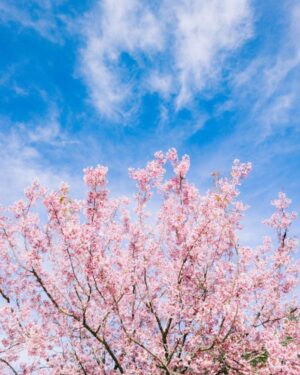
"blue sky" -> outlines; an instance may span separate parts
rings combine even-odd
[[[6,204],[21,197],[24,188],[37,176],[50,188],[55,188],[62,179],[71,184],[73,193],[79,196],[82,192],[82,168],[100,163],[110,167],[111,189],[117,194],[125,194],[132,191],[133,185],[126,176],[128,167],[142,166],[156,150],[176,147],[180,153],[189,153],[192,163],[190,177],[202,192],[211,184],[211,172],[217,170],[226,175],[234,158],[253,163],[253,172],[242,188],[243,200],[251,206],[247,223],[250,228],[257,228],[257,223],[271,212],[269,202],[282,189],[293,199],[293,208],[300,211],[300,94],[300,1],[200,0],[163,0],[159,1],[127,0],[0,0],[0,139],[1,175],[0,202]],[[244,235],[252,241],[251,229]],[[299,220],[294,229],[298,232]]]

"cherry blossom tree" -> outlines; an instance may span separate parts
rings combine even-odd
[[[276,210],[266,224],[274,228],[278,241],[266,236],[259,247],[253,248],[239,244],[239,233],[245,207],[238,199],[240,182],[249,172],[252,166],[235,160],[229,177],[221,178],[215,175],[215,185],[203,196],[186,178],[190,160],[186,154],[180,160],[175,150],[171,149],[165,154],[157,152],[153,161],[149,162],[144,169],[132,169],[128,172],[137,185],[137,193],[132,201],[127,198],[111,198],[107,186],[107,168],[100,166],[85,169],[84,180],[89,192],[85,201],[71,199],[68,186],[64,184],[56,191],[48,192],[36,181],[25,193],[25,197],[9,208],[2,208],[0,220],[0,370],[1,374],[198,374],[300,374],[300,338],[299,305],[296,292],[298,264],[293,254],[297,247],[297,240],[289,235],[289,228],[296,215],[288,210],[290,200],[282,193],[272,202]],[[159,210],[150,209],[153,198],[160,203]]]

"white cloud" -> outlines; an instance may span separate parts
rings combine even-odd
[[[260,141],[264,140],[266,137],[270,136],[275,129],[276,126],[279,130],[284,128],[289,125],[290,117],[290,112],[293,108],[294,103],[295,99],[294,95],[290,94],[285,94],[287,95],[282,95],[275,98],[268,107],[265,108],[265,110],[260,117],[259,120],[263,124],[262,133],[260,139]]]
[[[289,127],[300,128],[299,116],[300,112],[299,88],[300,66],[300,4],[291,6],[292,3],[287,3],[288,6],[282,5],[280,18],[287,19],[286,26],[278,31],[278,35],[273,36],[278,39],[276,50],[269,50],[268,48],[262,49],[259,55],[249,63],[248,67],[232,78],[235,102],[244,103],[252,103],[252,107],[248,114],[249,118],[245,122],[249,124],[249,120],[252,123],[249,131],[257,142],[263,142],[267,137],[283,131]]]
[[[174,12],[177,23],[175,27],[175,40],[174,53],[176,69],[179,74],[179,94],[177,100],[177,104],[179,107],[188,102],[193,94],[206,86],[208,80],[213,80],[219,74],[221,65],[228,52],[232,52],[251,36],[251,14],[248,0],[204,1],[189,1],[175,2]]]
[[[182,0],[176,1],[166,0],[152,3],[141,0],[104,0],[98,2],[84,22],[84,47],[81,51],[81,70],[90,92],[92,102],[102,115],[112,118],[118,118],[134,108],[139,96],[146,91],[156,91],[164,97],[175,93],[177,108],[190,104],[194,94],[206,87],[207,83],[216,80],[227,55],[235,51],[251,34],[251,17],[250,0]],[[125,52],[133,59],[134,72],[122,64]],[[135,78],[136,70],[142,72],[141,77]]]
[[[27,123],[13,123],[7,118],[1,118],[0,123],[2,130],[0,133],[0,157],[1,161],[0,170],[1,177],[0,192],[0,205],[9,204],[22,197],[24,188],[28,187],[37,177],[45,187],[50,189],[56,189],[62,181],[69,182],[77,194],[82,187],[81,178],[80,172],[76,178],[59,166],[49,165],[49,161],[43,156],[43,150],[45,146],[49,146],[53,147],[57,150],[62,147],[67,143],[72,143],[73,141],[68,139],[67,135],[63,133],[61,129],[57,110],[53,107],[44,119],[34,119]],[[5,132],[5,128],[10,129]]]
[[[127,52],[134,55],[139,52],[146,52],[156,51],[162,47],[161,35],[159,24],[147,5],[137,0],[125,0],[121,2],[114,0],[104,0],[98,4],[87,18],[85,26],[85,31],[86,45],[82,52],[82,71],[89,88],[93,103],[98,110],[104,115],[108,117],[116,117],[120,116],[123,109],[122,107],[124,103],[130,101],[133,88],[129,78],[122,75],[122,68],[120,68],[120,56],[122,52]]]
[[[62,42],[63,38],[59,30],[59,23],[63,22],[63,18],[56,13],[56,8],[64,0],[29,0],[18,5],[14,1],[6,0],[2,0],[0,3],[0,23],[15,23],[24,28],[28,28],[33,30],[43,37],[53,42]]]
[[[172,76],[167,74],[163,75],[158,73],[159,72],[153,72],[146,83],[147,88],[151,91],[159,93],[162,97],[167,98],[168,98],[173,89],[172,88]]]
[[[39,117],[32,117],[30,121],[26,122],[17,122],[11,125],[15,134],[17,134],[25,141],[29,144],[33,144],[37,145],[46,144],[49,146],[53,146],[57,148],[63,147],[67,145],[78,143],[79,142],[75,140],[61,128],[60,119],[60,113],[55,105],[50,105],[48,111],[45,116]]]
[[[18,128],[22,128],[23,132],[27,138],[29,142],[38,143],[46,143],[53,146],[63,146],[66,144],[74,143],[63,131],[60,124],[59,120],[60,114],[58,110],[54,105],[49,110],[49,111],[43,119],[39,118],[31,121],[31,126],[28,126],[28,124],[21,124]]]
[[[69,182],[73,180],[69,174],[50,168],[43,160],[37,148],[29,145],[18,135],[15,132],[8,135],[1,134],[0,139],[0,152],[1,164],[0,171],[1,175],[0,194],[0,204],[3,205],[10,204],[22,197],[24,189],[32,183],[37,177],[48,189],[54,189],[58,187],[63,180]]]

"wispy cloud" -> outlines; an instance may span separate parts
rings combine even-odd
[[[17,96],[24,96],[28,95],[28,89],[23,87],[19,85],[15,78],[16,73],[18,69],[19,69],[21,64],[12,64],[7,70],[3,72],[0,72],[0,87],[4,87],[8,88],[10,92],[11,92]]]
[[[276,44],[276,49],[271,51],[267,48],[261,50],[259,55],[250,61],[246,69],[238,74],[232,79],[235,102],[242,106],[246,103],[251,103],[251,109],[244,124],[252,122],[251,128],[256,134],[255,138],[257,142],[262,142],[268,137],[291,127],[300,128],[300,123],[299,119],[300,113],[299,83],[300,73],[300,4],[287,3],[290,6],[282,6],[281,10],[283,18],[287,20],[287,26],[282,29],[280,35],[280,41]]]
[[[82,72],[88,86],[93,104],[103,115],[110,118],[114,118],[122,116],[126,111],[126,105],[131,104],[127,109],[128,112],[134,107],[131,96],[134,88],[134,82],[131,82],[132,78],[121,65],[121,61],[122,53],[126,52],[137,58],[139,54],[144,53],[149,54],[162,48],[163,43],[160,25],[158,21],[147,4],[136,0],[125,0],[121,2],[114,0],[105,0],[98,3],[86,19],[84,37],[86,42],[81,54],[82,64]]]
[[[226,61],[228,54],[232,53],[250,37],[252,18],[249,0],[202,1],[196,0],[191,1],[183,0],[177,1],[165,0],[151,3],[146,1],[126,0],[120,2],[113,0],[99,1],[85,20],[83,37],[84,45],[81,51],[81,71],[88,86],[92,102],[101,114],[110,118],[117,119],[133,111],[140,96],[147,92],[157,91],[163,97],[169,97],[170,93],[175,99],[174,105],[178,109],[191,103],[195,94],[218,81],[221,70],[220,66]],[[129,55],[129,61],[125,60]]]
[[[0,3],[0,22],[5,24],[14,23],[20,26],[18,27],[31,29],[35,31],[43,37],[53,42],[62,42],[63,38],[59,28],[59,24],[64,22],[63,17],[56,13],[56,8],[61,4],[63,0],[29,0],[20,4],[19,3],[7,0],[2,0]]]
[[[166,8],[175,3],[174,12],[176,22],[174,30],[175,38],[174,52],[175,66],[179,74],[179,94],[177,98],[177,104],[179,107],[188,102],[193,94],[204,88],[207,83],[215,80],[220,72],[220,67],[224,61],[228,53],[232,52],[238,48],[241,44],[251,36],[251,13],[249,1],[244,0],[240,1],[230,0],[221,2],[217,1],[183,1],[178,3],[169,1]]]
[[[47,113],[44,116],[32,117],[29,122],[20,122],[14,123],[13,130],[14,133],[19,135],[23,140],[29,144],[40,145],[45,144],[49,146],[63,147],[67,144],[71,144],[78,143],[78,141],[74,140],[70,135],[62,129],[60,122],[60,113],[56,105],[53,104],[49,106]]]
[[[1,133],[0,140],[1,174],[0,195],[0,205],[9,204],[22,197],[24,188],[28,186],[38,177],[41,182],[49,189],[56,189],[63,180],[69,182],[73,180],[71,176],[61,170],[50,168],[43,160],[38,149],[33,146],[28,145],[24,140],[15,133],[11,133],[4,136]]]
[[[80,191],[80,185],[81,176],[75,177],[61,166],[52,165],[43,153],[45,147],[51,147],[57,150],[64,147],[66,145],[74,142],[67,134],[62,131],[59,121],[59,113],[54,105],[45,117],[33,119],[28,123],[17,122],[13,122],[8,118],[2,117],[0,120],[1,129],[0,136],[1,179],[0,190],[0,204],[4,204],[11,203],[22,196],[24,188],[31,184],[36,177],[49,189],[56,189],[62,181],[70,182],[74,188]]]

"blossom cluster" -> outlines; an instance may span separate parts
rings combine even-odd
[[[299,304],[296,293],[299,264],[295,259],[294,254],[298,246],[296,238],[290,236],[290,227],[296,217],[295,213],[289,211],[290,200],[282,192],[273,203],[276,212],[265,222],[274,229],[277,238],[264,237],[261,245],[254,248],[240,244],[239,235],[246,206],[238,200],[239,186],[251,169],[251,164],[235,160],[230,175],[224,178],[216,175],[214,186],[204,196],[186,179],[191,162],[186,154],[181,159],[174,148],[165,153],[158,152],[145,168],[130,169],[129,174],[138,187],[134,198],[111,198],[107,186],[107,168],[102,166],[85,169],[84,180],[88,190],[86,199],[78,201],[71,198],[68,186],[64,184],[56,191],[49,192],[36,181],[26,190],[24,199],[7,208],[2,208],[0,214],[0,373],[54,375],[95,374],[184,374],[215,375],[219,374],[300,375],[300,329]],[[151,210],[151,199],[159,194],[159,211]],[[168,165],[173,171],[170,177],[167,172]]]

